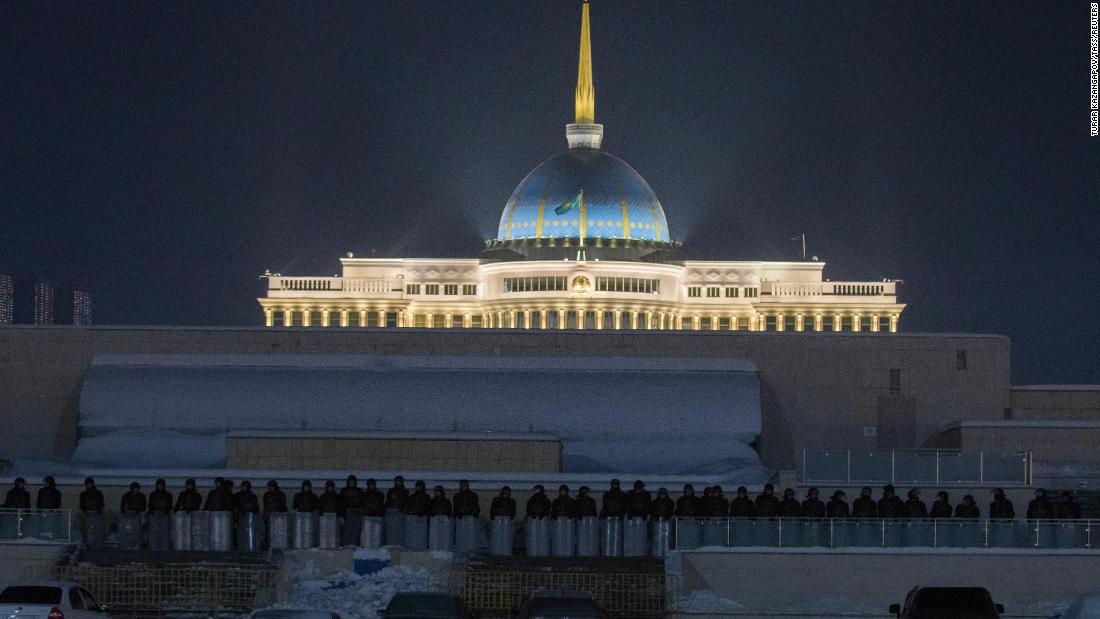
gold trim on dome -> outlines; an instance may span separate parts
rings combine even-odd
[[[630,226],[628,208],[625,198],[625,194],[620,193],[620,202],[623,221],[622,221],[624,237],[629,239],[631,237],[629,228]]]

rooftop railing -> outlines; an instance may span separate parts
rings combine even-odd
[[[66,509],[42,510],[0,509],[0,543],[18,542],[67,543],[73,541],[71,511]]]
[[[761,282],[761,292],[773,296],[822,296],[826,295],[843,296],[894,296],[896,292],[896,282],[833,282]]]
[[[869,450],[847,449],[805,449],[803,455],[801,478],[803,484],[850,486],[868,484],[891,484],[924,485],[942,487],[977,487],[992,486],[1007,487],[1030,486],[1032,481],[1032,452],[1001,453],[969,452],[954,450]]]
[[[776,547],[800,548],[821,547],[829,548],[868,547],[900,548],[911,547],[970,548],[1066,549],[1093,550],[1100,544],[1100,521],[1092,520],[907,519],[900,520],[882,519],[728,518],[694,519],[677,518],[675,525],[675,549],[687,550],[703,547]]]
[[[268,281],[268,291],[285,291],[317,293],[322,292],[360,293],[381,294],[402,293],[404,288],[404,281],[399,279],[377,278],[312,277],[297,277],[269,276]]]

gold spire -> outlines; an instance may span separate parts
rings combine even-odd
[[[578,76],[575,99],[576,124],[591,124],[595,122],[594,107],[595,92],[592,73],[589,15],[589,5],[587,0],[582,4],[582,13]]]

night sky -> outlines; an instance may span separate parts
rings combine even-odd
[[[341,255],[474,257],[496,229],[501,210],[515,185],[540,161],[565,149],[564,126],[572,118],[580,8],[578,2],[28,2],[0,2],[0,272],[74,282],[92,291],[97,324],[261,325],[259,273],[334,275]],[[666,210],[672,235],[693,258],[794,259],[800,248],[790,237],[804,232],[830,278],[904,279],[902,330],[1001,333],[1013,339],[1013,382],[1100,383],[1100,250],[1100,139],[1088,136],[1088,2],[626,2],[594,0],[592,18],[597,120],[606,126],[604,149],[626,160],[649,181]]]

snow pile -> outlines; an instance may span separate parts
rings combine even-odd
[[[81,437],[73,456],[74,463],[88,465],[110,467],[122,466],[129,468],[219,468],[225,466],[225,437],[223,433],[187,433],[180,431],[166,431],[118,429],[96,435]]]
[[[377,611],[385,607],[395,593],[413,591],[428,591],[432,589],[431,573],[426,569],[401,566],[391,566],[374,573],[361,576],[350,570],[344,570],[323,578],[312,563],[306,563],[295,572],[285,601],[276,606],[283,608],[319,608],[338,613],[345,619],[377,619]]]
[[[781,612],[792,614],[823,615],[880,615],[886,608],[873,606],[861,601],[843,597],[825,597],[817,599],[799,602],[788,605],[782,607]]]
[[[689,613],[712,613],[735,612],[747,610],[744,606],[736,601],[718,597],[712,590],[697,590],[691,592],[677,603],[676,607],[678,611]]]

